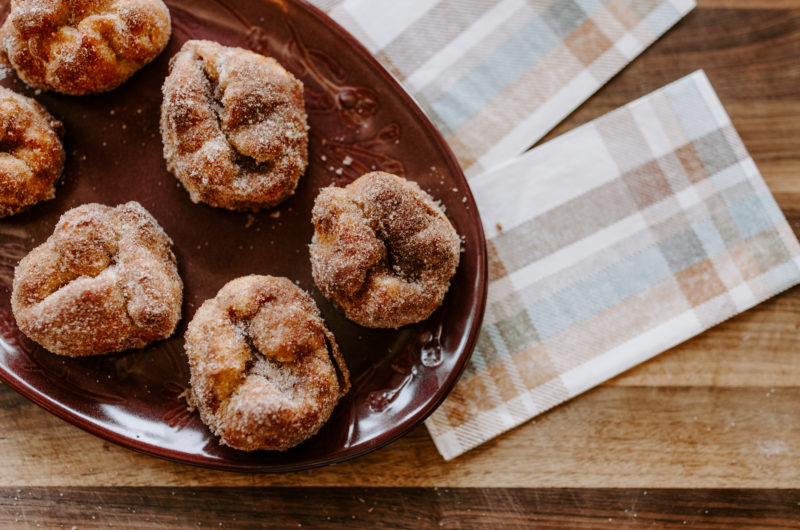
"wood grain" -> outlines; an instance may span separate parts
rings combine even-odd
[[[596,389],[449,463],[441,460],[423,426],[388,447],[355,460],[321,469],[282,475],[243,475],[210,471],[162,461],[115,446],[68,425],[5,389],[0,395],[0,421],[13,435],[0,438],[0,454],[4,455],[2,483],[9,486],[76,486],[88,484],[109,486],[178,485],[435,486],[559,487],[563,486],[674,487],[798,487],[800,465],[798,407],[800,391],[797,387],[626,387],[607,386]]]
[[[591,528],[602,526],[656,525],[667,528],[717,528],[734,524],[748,527],[795,528],[800,512],[797,502],[800,494],[797,490],[645,490],[603,489],[437,488],[342,488],[321,492],[315,488],[73,488],[65,490],[54,488],[0,489],[0,526],[7,527],[16,524],[28,526],[97,528],[124,527],[143,529],[202,527],[225,528],[274,528],[303,527],[348,528],[352,527],[425,529],[430,528],[524,528],[538,525],[550,528]]]
[[[37,408],[5,387],[0,387],[0,489],[0,528],[20,521],[30,526],[80,522],[80,528],[95,526],[178,527],[201,522],[203,526],[318,525],[343,526],[353,520],[379,528],[381,523],[396,527],[523,526],[538,522],[548,526],[587,527],[611,522],[718,527],[724,525],[798,527],[800,492],[800,481],[800,288],[795,288],[449,463],[442,461],[422,426],[390,446],[360,459],[322,469],[286,475],[245,475],[217,472],[176,464],[141,455],[93,437]],[[700,0],[698,8],[547,136],[552,138],[700,68],[704,69],[794,230],[800,235],[800,3],[796,0]]]
[[[704,387],[759,387],[767,389],[783,387],[800,388],[800,287],[796,287],[778,297],[771,299],[664,354],[652,361],[639,366],[606,383],[606,386]]]

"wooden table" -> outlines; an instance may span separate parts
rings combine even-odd
[[[64,423],[0,384],[0,527],[130,527],[136,528],[343,525],[418,527],[471,527],[526,526],[535,522],[566,527],[624,524],[715,527],[728,524],[798,527],[800,516],[800,288],[795,288],[489,443],[447,464],[440,458],[423,426],[390,446],[362,458],[327,468],[285,475],[230,474],[170,463],[118,447]],[[700,0],[698,8],[555,130],[551,138],[698,69],[705,70],[796,233],[800,234],[800,0]]]

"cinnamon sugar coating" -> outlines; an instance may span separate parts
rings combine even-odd
[[[188,326],[185,345],[191,372],[190,403],[198,408],[202,420],[224,444],[240,450],[286,450],[313,436],[329,418],[337,402],[350,388],[349,373],[332,334],[327,329],[312,298],[286,278],[252,275],[233,280],[225,285],[214,298],[204,302]]]
[[[62,123],[49,114],[45,108],[33,99],[18,94],[0,86],[0,217],[15,214],[41,201],[52,199],[55,195],[55,183],[63,171],[65,154],[61,140],[63,129]]]
[[[18,327],[25,334],[51,352],[74,357],[114,352],[143,347],[148,343],[169,337],[173,332],[180,318],[182,295],[182,284],[171,248],[171,241],[153,217],[138,202],[130,202],[114,208],[97,204],[82,205],[63,214],[50,237],[21,260],[15,271],[11,301]]]
[[[278,204],[293,194],[307,165],[308,131],[302,83],[272,58],[239,48],[221,46],[217,42],[192,40],[185,43],[180,52],[172,58],[170,73],[163,84],[163,100],[161,110],[161,131],[167,167],[187,189],[192,201],[233,210],[255,211]]]
[[[427,319],[442,302],[460,261],[460,238],[447,218],[431,197],[415,183],[388,173],[374,172],[364,175],[344,188],[330,187],[322,189],[316,199],[312,214],[315,231],[310,248],[312,272],[316,284],[325,296],[342,309],[347,317],[360,325],[373,328],[396,328]]]
[[[80,95],[103,92],[114,89],[151,61],[165,48],[171,33],[171,23],[168,9],[162,0],[11,0],[10,12],[0,31],[0,53],[14,68],[21,79],[31,86],[72,95]]]

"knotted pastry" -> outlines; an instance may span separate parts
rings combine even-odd
[[[214,298],[204,302],[188,326],[185,345],[191,372],[191,391],[189,400],[199,411],[201,418],[224,444],[240,450],[272,449],[285,450],[313,436],[329,418],[337,402],[349,389],[349,373],[332,334],[327,330],[311,297],[286,278],[252,275],[233,280],[225,285]]]
[[[102,92],[114,89],[151,61],[165,48],[171,33],[170,14],[162,0],[11,0],[10,12],[0,31],[0,49],[22,80],[31,86],[72,95],[80,95]]]
[[[385,172],[373,172],[364,175],[344,188],[330,187],[322,189],[315,202],[311,216],[315,231],[310,248],[312,272],[316,284],[325,296],[342,309],[347,317],[360,325],[373,328],[395,328],[425,320],[442,302],[460,260],[460,238],[440,207],[415,183]]]
[[[63,133],[62,123],[51,116],[44,107],[34,100],[16,93],[0,86],[0,218],[20,212],[38,202],[55,198],[55,183],[61,174],[64,166],[65,154],[60,137]]]
[[[170,73],[163,86],[163,101],[161,109],[161,131],[167,167],[185,187],[193,201],[233,210],[254,211],[280,203],[292,194],[307,165],[308,130],[302,83],[273,59],[240,48],[226,47],[212,41],[188,41],[172,60]]]
[[[63,214],[50,237],[21,260],[15,271],[11,301],[18,327],[25,334],[51,352],[69,356],[83,356],[140,348],[151,342],[169,337],[179,321],[182,301],[182,284],[171,248],[171,241],[153,217],[136,201],[113,208],[97,204],[82,205]]]

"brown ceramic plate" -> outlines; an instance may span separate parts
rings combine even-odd
[[[232,0],[170,0],[174,34],[165,53],[119,88],[104,95],[73,97],[47,93],[35,94],[7,71],[3,85],[36,98],[66,124],[67,166],[55,199],[0,223],[0,379],[37,404],[83,429],[124,446],[167,459],[221,469],[255,472],[296,470],[341,461],[383,446],[416,426],[441,403],[465,367],[477,336],[485,303],[487,253],[477,209],[460,168],[440,135],[414,102],[367,51],[319,10],[301,2]],[[314,438],[286,452],[240,452],[220,445],[180,397],[188,382],[188,367],[183,351],[183,334],[197,307],[231,279],[251,272],[290,277],[314,296],[347,361],[355,384],[324,427]],[[310,165],[295,195],[275,209],[250,216],[191,203],[187,193],[165,169],[158,126],[162,84],[170,58],[190,38],[210,39],[274,56],[305,83],[311,131]],[[113,205],[135,199],[151,211],[172,238],[185,288],[184,316],[174,338],[143,349],[94,358],[70,359],[47,353],[19,332],[10,310],[10,288],[14,267],[20,258],[48,237],[61,213],[88,201]],[[461,263],[444,303],[428,321],[396,331],[369,330],[349,322],[322,297],[312,281],[307,247],[313,232],[309,214],[318,189],[331,183],[346,184],[370,169],[381,169],[411,177],[445,205],[447,214],[465,241]]]

